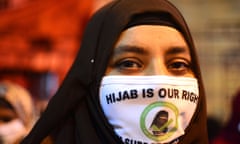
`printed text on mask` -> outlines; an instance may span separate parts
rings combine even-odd
[[[150,88],[146,89],[142,89],[141,94],[135,89],[130,90],[120,91],[117,93],[111,93],[107,95],[106,94],[106,98],[107,104],[110,104],[122,101],[139,98],[139,96],[142,96],[142,98],[150,98],[154,97],[155,94],[160,98],[167,98],[180,99],[189,101],[193,103],[197,103],[199,97],[195,93],[184,90],[175,89],[167,88],[162,88],[157,90],[157,92],[158,93],[154,93],[154,89]]]

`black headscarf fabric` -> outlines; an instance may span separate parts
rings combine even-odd
[[[53,134],[55,143],[72,144],[76,143],[81,144],[114,144],[123,143],[116,135],[104,115],[100,106],[98,95],[100,82],[105,72],[109,60],[111,56],[113,47],[118,39],[121,32],[128,27],[131,27],[132,20],[140,16],[143,17],[145,15],[157,17],[164,20],[168,26],[172,26],[181,32],[189,46],[195,75],[199,82],[200,97],[195,114],[186,130],[186,134],[180,138],[179,144],[208,144],[206,125],[206,103],[199,66],[192,38],[186,23],[179,11],[172,4],[165,0],[115,0],[102,8],[94,14],[88,24],[82,40],[82,44],[79,52],[70,70],[58,91],[50,101],[45,111],[32,130],[22,143],[25,144],[38,144],[46,137]]]

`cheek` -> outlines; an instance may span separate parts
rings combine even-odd
[[[188,73],[184,76],[188,77],[195,78],[195,76],[193,72],[189,72],[191,73]]]
[[[122,74],[115,69],[109,66],[108,66],[105,72],[105,75],[120,75]]]
[[[111,75],[112,69],[113,68],[107,67],[106,72],[105,70],[105,75]]]

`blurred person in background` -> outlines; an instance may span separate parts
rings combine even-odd
[[[22,139],[29,131],[32,127],[35,121],[36,116],[35,115],[35,111],[33,106],[33,102],[30,93],[20,85],[5,81],[4,82],[0,82],[0,144],[18,144]]]
[[[217,136],[211,141],[210,140],[210,144],[239,144],[240,142],[240,88],[236,93],[233,99],[232,103],[231,114],[230,118],[223,128],[222,128]]]

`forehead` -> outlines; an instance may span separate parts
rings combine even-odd
[[[181,33],[174,28],[166,26],[154,25],[138,25],[140,26],[135,26],[125,30],[125,31],[122,32],[117,43],[116,42],[116,46],[124,44],[139,44],[142,46],[151,44],[152,45],[157,44],[155,45],[163,44],[170,45],[168,44],[182,46],[182,47],[186,47],[187,45]]]

